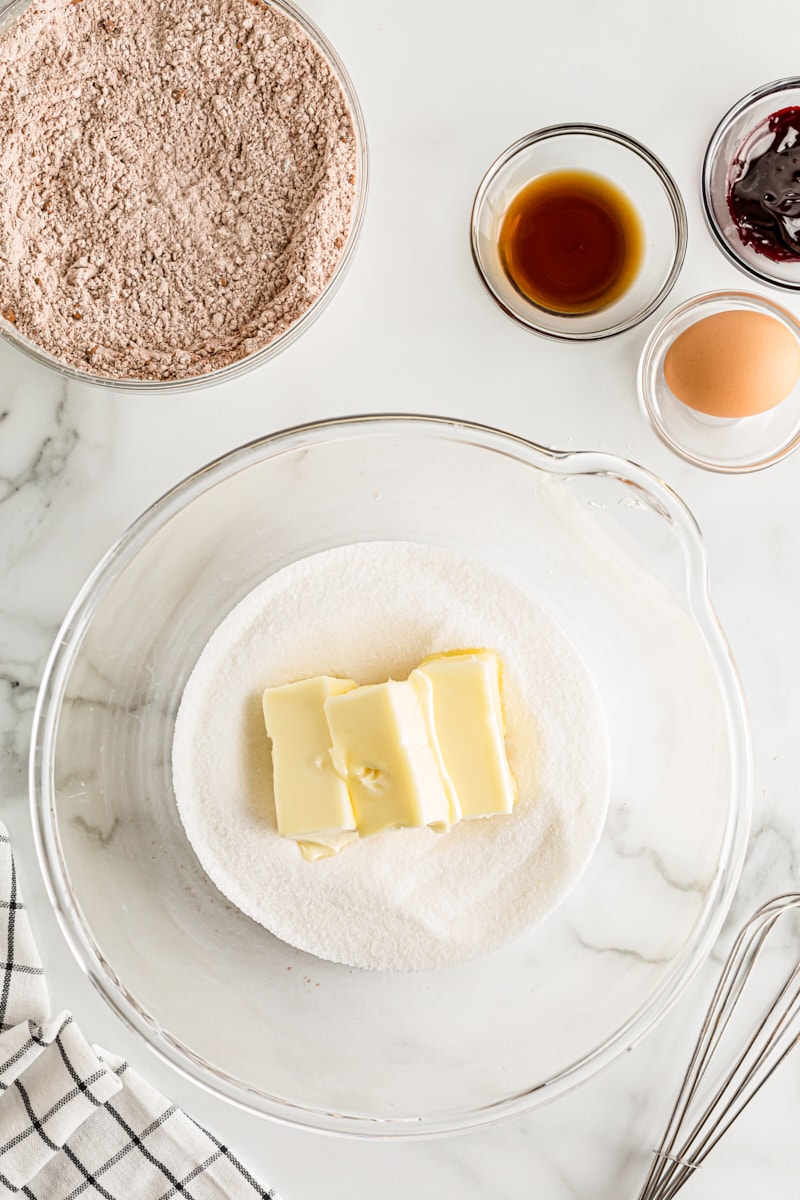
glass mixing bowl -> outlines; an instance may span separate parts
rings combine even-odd
[[[352,259],[363,223],[368,191],[369,165],[366,129],[362,112],[353,84],[340,58],[320,29],[290,0],[270,0],[270,8],[284,14],[298,24],[314,45],[338,81],[351,113],[355,140],[356,158],[356,181],[349,236],[330,278],[320,294],[287,330],[261,349],[223,368],[176,380],[113,378],[88,370],[77,369],[54,356],[17,330],[16,326],[0,315],[0,336],[38,362],[58,372],[62,377],[118,391],[168,393],[195,390],[234,379],[271,359],[295,341],[322,313],[343,280]],[[0,0],[0,37],[30,5],[31,0]]]
[[[185,480],[144,514],[103,559],[71,607],[47,666],[34,721],[30,784],[38,849],[52,902],[77,959],[111,1006],[158,1054],[211,1091],[258,1113],[321,1130],[380,1136],[440,1132],[484,1124],[553,1098],[599,1069],[648,1031],[679,993],[714,941],[737,883],[748,835],[751,779],[748,725],[734,665],[710,604],[705,553],[694,521],[677,497],[648,471],[601,452],[558,454],[490,428],[432,417],[378,416],[325,422],[281,432],[234,451]],[[454,547],[509,576],[561,625],[594,675],[606,711],[612,755],[612,793],[604,834],[587,870],[563,904],[537,928],[504,949],[460,967],[416,974],[359,971],[314,958],[284,944],[229,904],[206,877],[184,835],[173,796],[170,761],[176,712],[189,674],[213,631],[242,597],[271,573],[306,555],[341,544],[378,539],[414,540]]]

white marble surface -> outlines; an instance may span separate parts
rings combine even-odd
[[[112,1015],[76,966],[49,908],[34,854],[27,807],[26,762],[32,709],[46,654],[69,602],[100,555],[144,506],[193,468],[248,439],[292,423],[347,412],[417,410],[489,421],[557,448],[601,448],[635,459],[662,475],[693,509],[707,541],[716,606],[738,662],[751,712],[755,752],[755,815],[750,851],[731,921],[775,893],[800,886],[800,745],[796,733],[800,663],[797,491],[800,457],[741,479],[705,474],[673,457],[644,423],[635,398],[635,366],[654,321],[610,341],[575,347],[542,341],[518,328],[494,307],[476,278],[467,244],[468,207],[483,170],[503,147],[533,127],[578,119],[618,126],[644,141],[667,163],[685,194],[690,224],[688,259],[669,304],[710,288],[751,286],[719,255],[703,225],[698,200],[699,167],[705,143],[721,113],[752,87],[797,70],[794,4],[781,0],[760,11],[740,0],[677,0],[657,7],[628,0],[540,6],[521,0],[495,0],[491,6],[441,0],[417,8],[376,0],[309,0],[305,7],[331,38],[350,69],[363,103],[371,141],[373,183],[362,241],[345,285],[316,325],[277,360],[235,384],[182,397],[134,399],[65,384],[1,343],[0,368],[0,810],[11,829],[55,1004],[71,1008],[90,1037],[124,1055],[187,1110],[223,1136],[287,1200],[335,1200],[544,1196],[616,1200],[636,1194],[715,972],[710,963],[648,1039],[578,1091],[537,1112],[468,1136],[404,1144],[359,1143],[290,1130],[237,1111],[199,1091],[152,1057]],[[800,1056],[785,1067],[685,1192],[686,1197],[796,1196],[799,1171]]]

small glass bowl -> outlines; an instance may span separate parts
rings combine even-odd
[[[270,360],[296,340],[322,313],[340,285],[351,262],[362,226],[368,193],[369,165],[366,129],[362,112],[353,84],[340,58],[320,29],[290,0],[270,0],[270,7],[283,14],[298,24],[325,60],[341,88],[352,118],[356,155],[356,180],[349,235],[331,276],[319,295],[287,330],[264,347],[225,367],[184,378],[168,380],[125,378],[113,378],[94,372],[73,367],[50,353],[16,329],[15,325],[0,316],[0,336],[39,363],[50,368],[66,379],[124,392],[147,393],[171,393],[197,390],[234,379]],[[0,0],[0,38],[30,5],[31,0]]]
[[[662,163],[637,141],[615,130],[589,124],[563,124],[543,128],[520,139],[501,154],[486,173],[478,189],[472,209],[471,240],[473,257],[480,275],[489,292],[506,313],[527,328],[548,337],[570,341],[587,341],[611,336],[637,325],[658,307],[674,285],[684,260],[687,240],[686,212],[678,187]],[[614,303],[590,313],[570,314],[551,312],[533,303],[514,286],[503,267],[498,250],[498,237],[502,221],[512,199],[532,180],[553,170],[580,169],[605,177],[625,193],[637,211],[644,228],[644,253],[641,267],[632,285]]]
[[[772,114],[788,107],[800,107],[800,77],[779,79],[755,90],[736,103],[724,116],[713,133],[704,158],[702,170],[702,203],[707,224],[718,246],[734,265],[751,277],[767,285],[791,291],[800,291],[800,258],[795,261],[774,262],[743,242],[735,225],[728,206],[728,188],[739,176],[732,177],[733,164],[755,149],[764,132],[764,124]]]
[[[693,297],[669,313],[652,332],[643,350],[639,367],[639,394],[642,407],[659,436],[674,452],[695,465],[711,470],[732,474],[755,471],[769,466],[791,453],[800,442],[800,382],[778,406],[765,412],[742,418],[721,418],[695,411],[677,399],[667,385],[664,373],[665,356],[675,339],[698,320],[722,312],[735,310],[761,313],[778,319],[800,342],[800,323],[778,304],[752,293],[733,291],[716,291]]]

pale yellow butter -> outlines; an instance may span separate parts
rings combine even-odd
[[[416,670],[409,677],[408,682],[415,691],[426,726],[428,741],[448,803],[449,826],[456,824],[461,818],[462,814],[455,784],[446,766],[435,730],[435,718],[433,709],[434,699],[434,688],[430,680]]]
[[[358,838],[358,832],[354,830],[331,835],[315,841],[305,840],[298,840],[296,844],[307,861],[314,862],[322,858],[332,857]]]
[[[332,744],[332,759],[336,770],[349,788],[359,834],[368,836],[396,828],[429,826],[441,830],[447,830],[451,823],[451,807],[440,772],[436,755],[430,746],[428,728],[415,688],[408,682],[391,681],[365,686],[325,700],[325,708]]]
[[[494,651],[479,649],[430,656],[410,675],[409,681],[423,698],[423,706],[432,724],[430,735],[437,745],[441,766],[453,804],[465,819],[511,813],[516,799],[516,785],[507,760],[500,683],[500,663]]]
[[[278,687],[266,689],[261,700],[267,732],[272,741],[273,777],[278,830],[282,836],[330,846],[329,853],[335,853],[340,848],[342,832],[356,830],[356,822],[347,786],[334,769],[330,752],[332,744],[324,707],[327,700],[357,688],[353,680],[321,676]]]

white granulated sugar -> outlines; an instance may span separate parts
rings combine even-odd
[[[233,610],[206,645],[185,690],[177,720],[173,752],[174,785],[181,819],[200,862],[221,892],[245,913],[290,944],[321,957],[356,967],[411,971],[454,965],[494,949],[528,931],[561,901],[585,868],[601,833],[607,806],[610,772],[607,732],[598,694],[587,669],[557,625],[514,584],[477,562],[442,547],[404,542],[372,542],[342,547],[306,558],[269,577]],[[360,684],[405,677],[428,654],[473,646],[493,648],[502,658],[509,761],[518,783],[519,795],[513,814],[462,822],[445,836],[426,829],[396,831],[354,843],[337,856],[309,863],[294,843],[277,835],[269,747],[261,711],[262,689],[319,674],[353,677]]]

